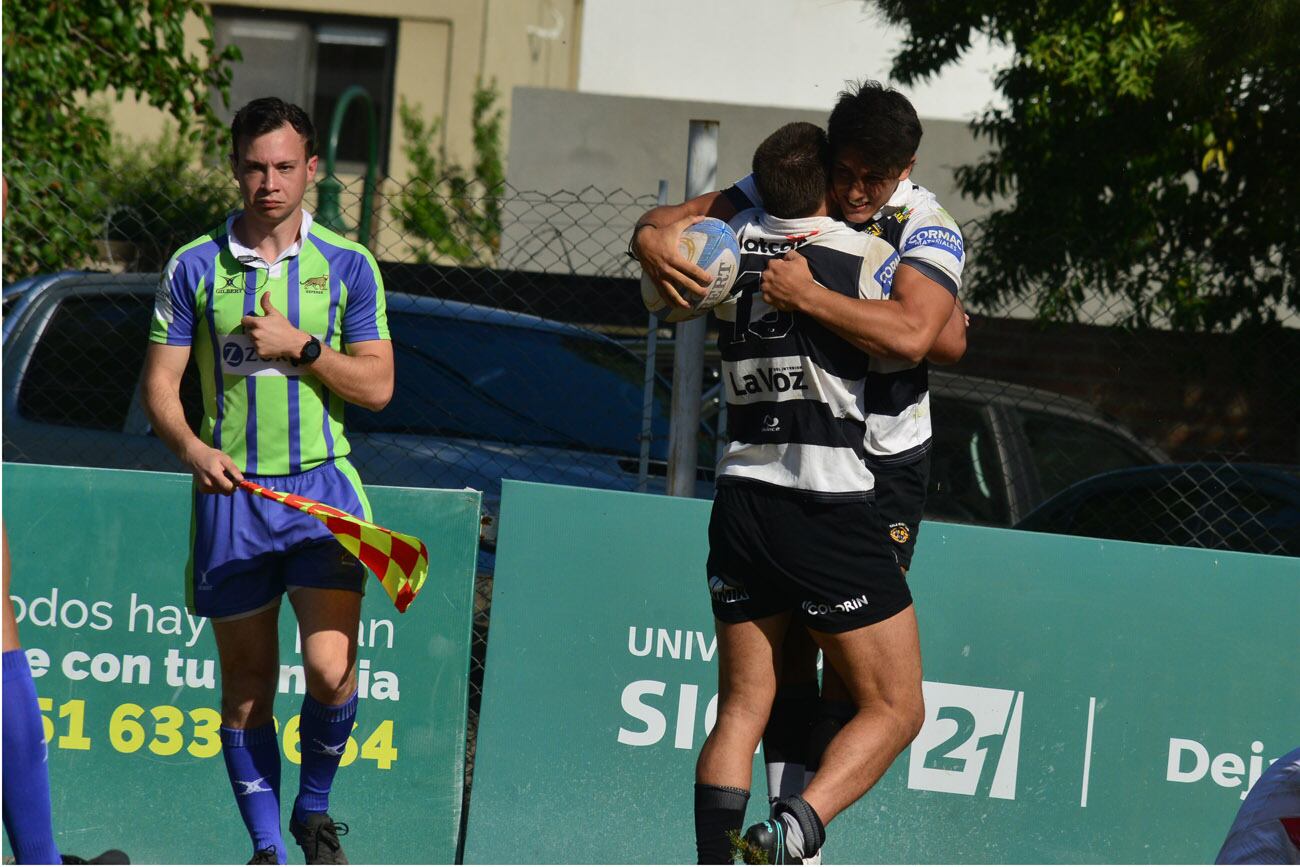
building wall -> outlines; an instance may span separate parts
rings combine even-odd
[[[396,20],[398,29],[392,126],[389,153],[390,177],[404,179],[410,167],[402,153],[396,107],[403,98],[422,107],[426,119],[445,118],[441,134],[450,158],[468,164],[473,157],[471,120],[473,93],[479,77],[496,81],[503,97],[499,100],[509,130],[510,92],[515,86],[572,87],[577,80],[575,32],[580,27],[582,0],[223,0],[226,7],[313,14],[360,16]],[[115,129],[128,140],[145,141],[158,137],[168,120],[163,113],[127,95],[110,108]],[[191,15],[184,26],[191,51],[200,52],[199,40],[206,35],[200,19]],[[325,127],[329,119],[315,118],[318,126]]]
[[[598,0],[587,5],[578,89],[586,92],[688,100],[707,92],[717,102],[829,111],[845,81],[867,78],[888,82],[895,55],[901,47],[907,31],[887,23],[871,0],[680,0]],[[923,117],[966,120],[990,105],[1006,104],[994,85],[995,70],[1010,66],[1013,56],[1011,48],[976,38],[957,61],[922,81],[899,86]]]
[[[437,144],[446,148],[448,159],[467,166],[474,161],[472,118],[474,92],[481,77],[486,82],[495,81],[501,95],[497,105],[503,113],[503,142],[509,138],[511,90],[516,86],[573,87],[577,79],[577,34],[581,26],[583,0],[224,0],[222,7],[294,14],[358,16],[397,21],[392,102],[387,158],[388,174],[380,191],[393,195],[410,175],[411,164],[404,154],[398,108],[403,100],[419,107],[426,122],[441,118]],[[161,112],[128,95],[110,106],[115,130],[129,141],[143,142],[158,138],[169,119]],[[403,259],[409,250],[387,213],[377,213],[373,245],[385,258]],[[348,189],[342,197],[347,220],[356,223],[361,185],[355,177],[342,176]],[[198,16],[189,16],[185,28],[190,49],[198,55],[206,31]],[[314,118],[323,137],[330,118]]]
[[[828,113],[820,111],[605,95],[520,86],[513,91],[507,180],[512,191],[585,193],[583,198],[627,201],[628,196],[655,196],[660,178],[668,180],[668,201],[676,202],[684,198],[689,126],[692,119],[719,121],[717,186],[724,187],[748,174],[754,148],[777,127],[793,120],[825,124]],[[977,159],[984,150],[961,121],[922,119],[925,130],[913,178],[936,194],[957,220],[964,223],[980,215],[983,209],[957,195],[953,167]],[[580,273],[595,273],[621,257],[622,243],[641,209],[623,208],[617,212],[577,206],[570,210],[575,222],[565,229],[563,243],[574,254],[553,264],[559,269],[575,262]],[[522,268],[537,259],[520,253],[537,245],[539,232],[552,230],[529,219],[531,211],[506,226],[501,259]],[[617,257],[593,247],[598,244],[608,247],[613,236]]]

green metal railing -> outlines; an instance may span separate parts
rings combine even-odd
[[[325,156],[325,175],[318,183],[317,219],[334,230],[345,233],[352,230],[343,219],[340,203],[343,185],[334,172],[339,138],[348,107],[354,99],[362,100],[366,113],[368,156],[364,179],[360,220],[356,228],[358,241],[364,244],[369,242],[378,162],[378,129],[374,101],[366,89],[359,85],[353,85],[346,89],[341,96],[332,116]]]

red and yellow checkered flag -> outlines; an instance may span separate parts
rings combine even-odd
[[[317,501],[288,493],[278,492],[245,480],[238,486],[250,492],[299,510],[322,521],[343,547],[365,564],[378,578],[399,612],[404,612],[413,600],[426,579],[428,570],[428,553],[425,544],[416,537],[392,531]]]

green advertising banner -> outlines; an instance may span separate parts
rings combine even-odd
[[[219,673],[210,623],[185,612],[183,578],[189,534],[190,478],[183,475],[7,464],[3,468],[4,516],[13,562],[11,594],[45,718],[56,838],[61,850],[89,857],[109,847],[122,848],[138,863],[235,863],[252,854],[222,762],[219,738]],[[363,606],[358,653],[360,709],[331,798],[331,815],[351,827],[343,846],[354,863],[454,863],[462,810],[468,663],[480,495],[476,492],[373,487],[368,489],[376,522],[421,537],[430,549],[430,573],[422,592],[406,613],[399,615],[378,582],[371,579]],[[284,603],[280,623],[281,659],[276,706],[283,756],[282,810],[292,859],[300,856],[287,834],[288,813],[298,786],[298,715],[305,686],[293,609]]]
[[[1266,765],[1300,743],[1300,646],[1294,620],[1300,605],[1300,568],[1294,559],[1111,542],[933,523],[924,527],[911,577],[923,643],[927,721],[919,736],[871,793],[829,826],[826,863],[1212,862],[1247,789]],[[694,757],[716,717],[716,650],[705,575],[709,502],[508,482],[504,493],[484,697],[465,853],[467,863],[528,862],[693,863],[692,787]],[[765,778],[756,772],[747,822],[765,813]]]

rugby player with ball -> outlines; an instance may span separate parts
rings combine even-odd
[[[922,130],[913,108],[902,95],[869,82],[843,92],[830,120],[832,209],[866,234],[882,237],[901,253],[901,266],[893,277],[889,303],[861,303],[818,284],[804,253],[795,249],[763,270],[762,295],[774,307],[819,320],[873,354],[867,389],[868,411],[866,461],[875,479],[875,494],[889,542],[902,569],[909,565],[924,502],[928,474],[930,431],[926,361],[955,362],[965,350],[965,318],[955,301],[965,252],[955,223],[929,193],[909,180]],[[798,794],[827,745],[835,745],[841,728],[860,734],[864,726],[893,731],[876,745],[876,770],[858,794],[866,790],[914,736],[920,713],[920,649],[913,636],[901,639],[896,648],[914,661],[917,720],[882,717],[836,676],[831,658],[819,706],[813,648],[799,626],[784,641],[787,657],[764,741],[772,800]],[[655,208],[640,220],[631,240],[647,278],[668,304],[684,305],[678,288],[698,295],[702,276],[676,253],[674,237],[702,214],[729,217],[738,209],[762,202],[762,187],[753,175],[723,193],[711,193],[681,205]]]
[[[851,304],[886,304],[900,259],[889,243],[828,217],[826,135],[815,125],[800,123],[784,126],[761,143],[754,155],[755,186],[765,206],[743,210],[731,219],[741,249],[740,276],[727,300],[716,307],[729,418],[728,443],[717,467],[717,491],[710,521],[707,573],[718,639],[719,695],[717,722],[701,750],[696,769],[695,808],[697,852],[701,863],[729,863],[733,835],[740,832],[749,795],[752,761],[776,694],[782,644],[792,622],[808,629],[864,708],[836,738],[805,792],[776,802],[773,821],[751,828],[746,841],[775,862],[816,855],[825,837],[825,825],[869,788],[920,726],[922,707],[916,625],[907,584],[890,547],[873,496],[874,479],[865,461],[868,430],[865,396],[871,360],[862,336],[831,321],[771,302],[761,276],[783,255],[798,250],[821,288]]]

